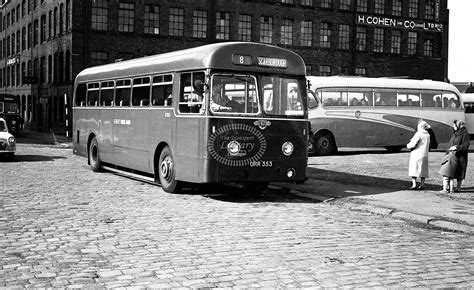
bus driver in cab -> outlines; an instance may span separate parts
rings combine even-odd
[[[232,107],[228,106],[228,103],[231,102],[228,97],[222,94],[222,85],[214,85],[212,90],[212,94],[210,98],[210,108],[213,112],[218,111],[231,111]]]

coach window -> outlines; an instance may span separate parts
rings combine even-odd
[[[335,90],[322,90],[318,91],[318,95],[319,95],[322,101],[325,106],[348,106],[348,95],[346,90],[344,89],[337,89]]]
[[[351,106],[372,106],[373,104],[373,95],[371,90],[363,89],[349,89],[348,94],[349,102]]]
[[[141,78],[136,78],[133,80],[132,97],[132,106],[148,106],[150,102],[150,78],[148,77],[143,77]]]
[[[319,102],[317,96],[312,91],[308,90],[307,94],[308,98],[308,108],[310,109],[314,109],[318,107],[319,106]]]
[[[397,93],[397,98],[398,106],[401,107],[419,107],[420,105],[420,94],[418,91],[414,90],[399,90]]]
[[[457,95],[451,92],[443,92],[443,103],[446,99],[446,103],[444,103],[443,104],[445,108],[453,109],[457,109],[461,106],[460,105],[459,99]]]
[[[440,91],[436,91],[422,90],[421,92],[422,106],[425,107],[442,107],[442,94]]]
[[[397,106],[397,95],[396,90],[392,89],[375,89],[374,92],[375,106]]]
[[[85,106],[86,104],[86,96],[87,88],[86,84],[82,83],[78,84],[78,85],[76,89],[75,96],[75,105],[78,106]]]
[[[98,83],[89,83],[88,85],[87,102],[88,106],[98,106],[99,104],[99,90],[100,84]]]
[[[101,106],[113,106],[114,92],[114,82],[112,81],[106,81],[101,83],[101,89],[100,98],[100,102]]]
[[[202,90],[202,86],[196,86],[198,82],[205,83],[205,76],[204,72],[195,72],[193,73],[183,73],[181,76],[181,80],[179,100],[179,111],[182,113],[204,113],[204,95]]]
[[[124,80],[118,80],[116,81],[115,100],[115,106],[130,106],[131,90],[131,82],[128,78]]]
[[[172,75],[162,75],[158,76],[153,77],[151,97],[152,99],[152,106],[168,106],[168,107],[172,105],[172,83],[173,79]]]

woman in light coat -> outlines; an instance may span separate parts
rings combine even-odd
[[[431,128],[430,127],[427,122],[421,120],[418,124],[417,131],[411,139],[409,143],[407,144],[407,148],[411,150],[409,164],[409,170],[408,174],[412,179],[412,183],[411,190],[424,190],[425,179],[429,177],[428,160],[428,155],[430,143],[430,136],[427,129]],[[420,184],[417,188],[417,178],[420,178]]]

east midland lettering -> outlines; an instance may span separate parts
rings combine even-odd
[[[438,23],[422,22],[417,22],[410,20],[399,20],[391,18],[385,17],[376,16],[356,15],[357,23],[360,24],[372,25],[377,26],[396,27],[408,29],[414,29],[434,31],[439,32],[443,32],[443,24]]]

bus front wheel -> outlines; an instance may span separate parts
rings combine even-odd
[[[88,154],[89,159],[89,163],[91,167],[92,171],[97,172],[101,170],[102,164],[100,157],[97,138],[96,140],[95,136],[91,141],[89,148],[89,156]]]
[[[326,133],[318,133],[314,136],[313,143],[313,149],[315,154],[318,155],[323,156],[332,154],[337,152],[337,148],[334,139],[330,134]]]
[[[158,169],[159,180],[162,187],[165,192],[172,193],[179,191],[179,182],[175,179],[176,173],[175,165],[171,151],[170,147],[165,147],[161,153],[159,158]]]

